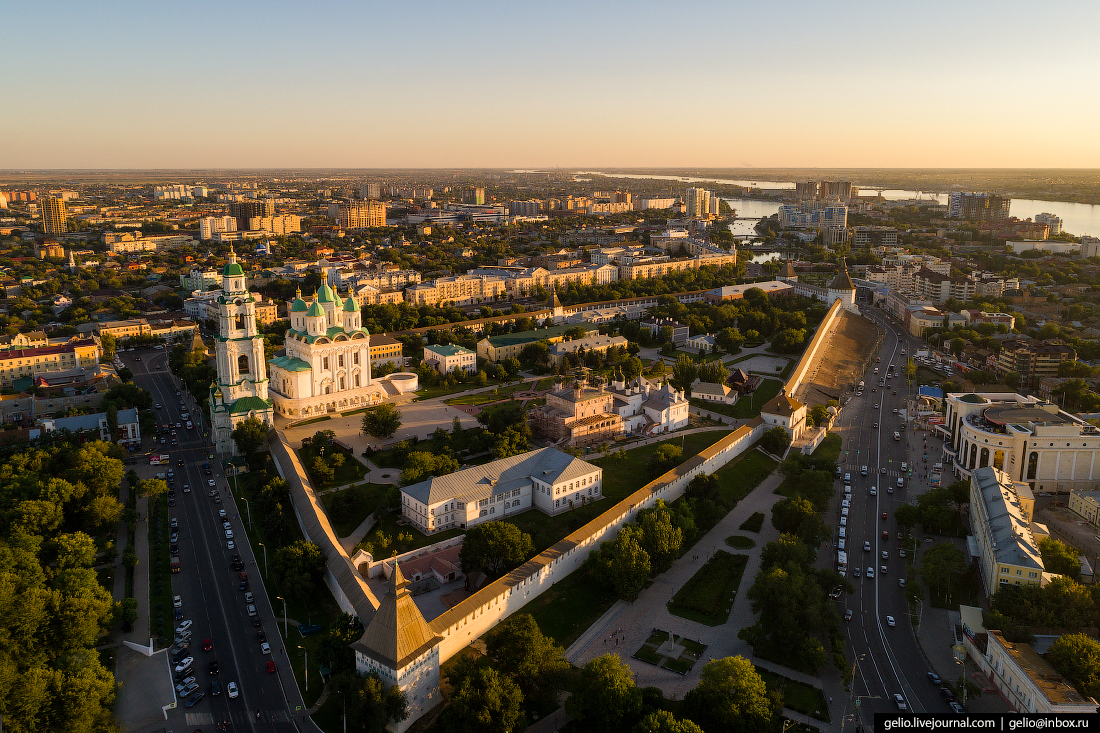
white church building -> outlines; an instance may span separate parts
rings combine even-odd
[[[342,300],[328,284],[323,284],[309,301],[303,300],[299,291],[290,308],[290,328],[286,333],[284,344],[285,355],[270,359],[271,392],[276,412],[284,417],[297,418],[349,410],[379,404],[387,398],[385,385],[372,382],[370,367],[370,334],[362,328],[360,307],[352,293]]]

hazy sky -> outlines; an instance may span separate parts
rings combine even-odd
[[[0,168],[673,166],[968,167],[1100,167],[1100,1],[805,2],[777,0],[742,2],[358,2],[126,2],[19,2],[4,7],[5,98],[0,113]]]

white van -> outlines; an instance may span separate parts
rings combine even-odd
[[[845,550],[845,542],[846,542],[844,538],[842,538],[838,540],[838,548],[841,552]]]
[[[845,539],[846,537],[846,529],[844,526],[840,526],[842,527],[839,527],[839,538],[841,539]]]
[[[904,485],[904,479],[900,476],[897,480],[897,487],[901,489]]]

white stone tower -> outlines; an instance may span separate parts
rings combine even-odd
[[[255,312],[255,300],[247,289],[244,272],[231,248],[229,262],[223,269],[222,295],[218,297],[219,333],[215,340],[217,364],[217,382],[210,388],[210,411],[214,434],[213,440],[218,453],[233,454],[237,452],[231,433],[237,424],[253,416],[273,427],[273,402],[269,399],[263,336],[258,331]]]
[[[442,699],[439,689],[440,673],[440,655],[439,644],[443,639],[432,632],[416,605],[398,564],[394,560],[394,569],[389,588],[360,640],[352,644],[356,657],[357,671],[362,674],[372,671],[378,675],[386,686],[397,685],[406,695],[410,713],[409,717],[401,723],[387,726],[395,733],[402,733]]]
[[[849,276],[846,266],[846,262],[842,260],[841,265],[841,270],[829,284],[827,290],[826,303],[831,306],[836,300],[842,301],[843,306],[849,310],[856,311],[855,304],[856,290]]]

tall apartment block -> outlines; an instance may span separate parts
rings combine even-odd
[[[469,187],[462,190],[462,203],[470,205],[485,205],[485,189],[478,187]]]
[[[204,241],[210,240],[215,233],[237,231],[237,219],[232,216],[226,216],[222,217],[204,217],[199,220],[200,235],[200,239]]]
[[[685,193],[684,201],[685,205],[685,213],[688,217],[698,219],[708,219],[718,217],[720,198],[712,191],[700,188],[688,188]]]
[[[1010,198],[999,195],[987,193],[966,193],[958,192],[950,194],[948,206],[948,216],[973,221],[1000,221],[1008,218],[1011,202]]]
[[[360,188],[360,199],[381,199],[381,187],[379,183],[363,183]]]
[[[42,225],[44,233],[49,234],[61,234],[66,233],[67,229],[66,216],[66,205],[62,199],[48,196],[41,201]]]
[[[1044,212],[1036,215],[1034,221],[1041,224],[1047,224],[1049,228],[1048,232],[1048,236],[1056,235],[1062,232],[1063,220],[1058,216],[1054,214]]]
[[[229,202],[229,212],[236,220],[238,231],[248,231],[251,219],[255,217],[273,217],[275,213],[274,201],[269,199],[252,199],[248,200]]]
[[[376,200],[366,200],[344,203],[334,203],[329,205],[329,216],[335,219],[340,227],[347,229],[375,227],[381,227],[386,225],[386,204]]]

